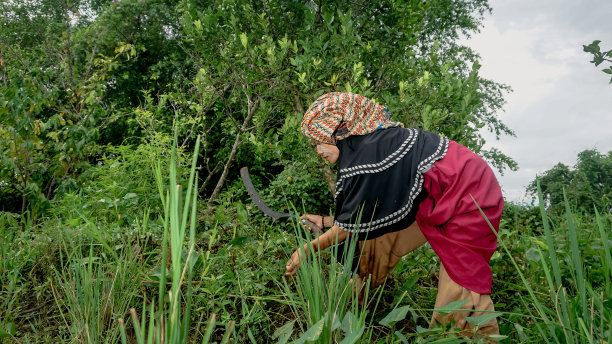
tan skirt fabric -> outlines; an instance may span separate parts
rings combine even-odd
[[[377,238],[360,242],[361,258],[358,272],[360,281],[366,281],[370,278],[370,287],[380,286],[385,280],[390,272],[404,255],[424,244],[427,241],[416,223],[403,230],[386,234]],[[437,322],[444,325],[454,319],[454,327],[461,329],[463,335],[470,336],[473,332],[473,325],[466,321],[466,317],[473,317],[484,314],[480,312],[473,312],[477,310],[494,311],[494,305],[489,295],[475,293],[457,284],[450,277],[441,263],[440,268],[437,297],[434,308],[440,308],[454,301],[463,300],[471,300],[461,308],[467,309],[463,312],[456,312],[446,315],[442,315],[434,312],[429,327],[437,326]],[[499,333],[497,322],[494,318],[488,323],[479,327],[476,333],[484,337]]]

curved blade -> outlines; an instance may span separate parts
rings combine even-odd
[[[271,210],[263,201],[258,194],[255,189],[250,178],[247,167],[240,168],[240,174],[243,182],[251,198],[257,207],[267,216],[277,219],[288,217],[292,218],[297,217],[293,214],[286,213],[282,213],[275,211]]]
[[[252,183],[247,167],[241,167],[240,172],[241,178],[249,195],[257,207],[267,216],[271,217],[275,219],[288,218],[297,218],[296,214],[285,213],[281,213],[270,209],[264,202],[258,194],[255,189]],[[311,222],[307,220],[302,220],[302,222],[306,221],[305,224],[318,236],[323,232],[318,226]]]

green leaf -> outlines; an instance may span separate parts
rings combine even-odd
[[[436,332],[440,332],[441,329],[439,328],[425,328],[417,325],[416,332],[419,334],[431,333]]]
[[[499,335],[493,334],[495,335],[489,335],[488,339],[492,340],[497,342],[505,339],[509,337],[505,335]]]
[[[491,313],[486,313],[482,315],[475,317],[468,317],[467,316],[466,321],[476,326],[480,326],[485,324],[501,315],[503,313],[497,312],[489,312]]]
[[[394,333],[395,337],[399,338],[400,340],[403,344],[407,344],[409,343],[406,337],[399,331],[395,331]]]
[[[525,254],[526,259],[533,262],[538,262],[540,258],[539,256],[538,249],[534,247],[531,247]]]
[[[604,69],[603,72],[608,74],[612,74],[612,68],[606,68],[608,69]]]
[[[341,327],[341,324],[339,318],[335,312],[332,321],[331,327],[331,331],[334,331],[340,327]],[[346,315],[345,318],[346,320]]]
[[[324,11],[322,15],[325,21],[328,25],[331,25],[334,19],[334,17],[333,13],[325,11]]]
[[[410,306],[401,306],[403,307],[396,308],[391,311],[388,315],[379,322],[381,325],[390,327],[397,322],[403,320],[406,316],[409,310],[410,310]]]
[[[138,196],[137,194],[133,193],[130,193],[126,194],[123,198],[123,199],[128,200],[128,199],[137,198]]]
[[[583,45],[583,49],[585,52],[596,53],[600,51],[599,43],[601,42],[600,40],[596,40],[587,46]]]
[[[341,344],[353,344],[359,339],[360,339],[362,334],[363,334],[365,327],[363,326],[358,329],[357,330],[352,332],[345,337],[340,343]]]
[[[514,326],[516,330],[520,340],[522,341],[526,341],[527,339],[527,337],[522,326],[520,324],[516,323],[515,322]]]
[[[278,338],[278,340],[277,344],[285,344],[288,340],[293,332],[294,325],[296,320],[294,320],[287,323],[275,331],[272,336],[273,340]]]
[[[251,343],[256,344],[257,344],[257,342],[254,337],[251,330],[250,331],[250,327],[247,327],[247,333],[248,337],[251,342]]]
[[[311,326],[299,339],[294,342],[294,344],[300,344],[304,343],[308,341],[314,341],[318,339],[321,334],[323,330],[326,318],[324,317],[321,319],[316,323]]]
[[[353,313],[349,310],[345,315],[341,325],[341,330],[345,333],[350,333],[354,327],[357,321]]]
[[[249,238],[247,237],[236,237],[229,242],[228,245],[235,246],[239,246],[241,247],[245,245],[249,240]]]
[[[465,305],[471,301],[469,300],[459,300],[450,303],[445,306],[435,309],[435,311],[441,314],[447,314],[451,313],[460,309]]]
[[[0,338],[6,338],[11,337],[11,334],[8,333],[2,330],[0,330]]]
[[[241,43],[246,50],[247,46],[248,40],[246,35],[244,32],[240,34],[240,37]]]

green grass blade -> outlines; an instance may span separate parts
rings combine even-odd
[[[582,318],[578,318],[578,320],[580,327],[584,334],[587,338],[590,344],[593,344],[593,340],[588,329],[587,328]]]
[[[538,200],[544,229],[548,247],[549,258],[550,258],[554,276],[556,284],[554,287],[555,291],[560,288],[562,284],[559,262],[556,254],[555,247],[551,230],[547,215],[540,185],[539,181],[538,179],[537,184]]]
[[[207,328],[202,341],[202,344],[208,344],[210,341],[210,339],[216,323],[216,315],[213,313],[210,318],[208,324]]]
[[[121,318],[118,319],[120,328],[121,340],[122,344],[128,344],[125,328],[124,320]]]
[[[163,312],[165,303],[166,283],[167,279],[166,270],[167,270],[166,266],[168,257],[169,237],[169,220],[170,222],[169,213],[169,207],[165,207],[164,229],[162,237],[162,250],[161,254],[162,256],[160,264],[160,281],[158,291],[158,307],[160,312]],[[166,194],[166,204],[168,204],[170,199],[169,191]]]
[[[510,259],[515,269],[533,301],[539,314],[545,321],[549,321],[549,319],[545,312],[544,308],[535,294],[532,288],[527,281],[521,270],[516,262],[513,257],[505,242],[500,238],[499,234],[492,225],[487,217],[474,198],[472,197],[474,202],[478,208],[481,214],[497,238],[499,243],[502,247]]]
[[[573,215],[570,209],[570,207],[564,190],[564,198],[570,242],[571,255],[576,277],[576,286],[578,290],[582,308],[582,317],[586,317],[588,314],[588,304],[586,296],[586,288],[581,257],[578,245],[577,233]]]
[[[222,339],[221,344],[227,344],[234,330],[235,323],[234,321],[230,321],[227,326],[226,329],[226,331]]]
[[[150,306],[149,315],[149,322],[148,327],[149,325],[148,333],[147,344],[153,344],[153,341],[155,337],[155,320],[154,316],[155,316],[154,302],[151,302]],[[162,334],[158,334],[157,337],[160,338],[158,337]]]
[[[606,278],[607,283],[606,284],[606,290],[610,290],[610,276],[612,276],[612,260],[608,238],[605,227],[604,226],[603,221],[599,213],[595,207],[596,221],[600,235],[601,240],[603,248],[605,261],[605,265],[607,266],[608,273],[604,274]]]
[[[132,322],[134,327],[134,331],[137,339],[137,343],[140,344],[144,344],[144,334],[142,331],[141,325],[135,310],[134,308],[131,308],[130,311],[132,318]]]

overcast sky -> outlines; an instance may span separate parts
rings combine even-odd
[[[486,16],[483,28],[464,43],[473,48],[481,55],[481,76],[510,85],[514,91],[506,96],[505,112],[499,115],[503,121],[516,132],[516,138],[504,137],[495,142],[493,136],[487,135],[491,144],[516,160],[520,166],[518,172],[506,171],[504,176],[497,175],[507,200],[516,201],[530,201],[525,196],[525,188],[537,175],[551,168],[559,162],[573,167],[578,153],[586,149],[598,149],[602,154],[612,150],[612,85],[608,84],[611,76],[602,72],[604,64],[596,68],[591,62],[591,55],[583,52],[582,45],[597,39],[603,42],[599,45],[606,50],[612,49],[612,0],[594,0],[588,1],[572,0],[538,1],[530,0],[494,1],[489,2],[494,12]]]

